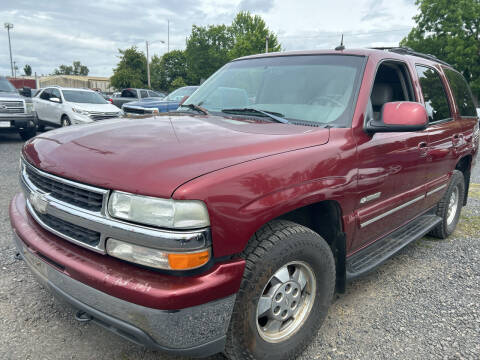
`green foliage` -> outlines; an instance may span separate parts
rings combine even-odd
[[[157,55],[152,58],[150,67],[152,87],[156,89],[162,89],[171,91],[173,88],[173,80],[180,78],[185,83],[184,79],[187,77],[187,65],[185,52],[180,50],[174,50],[164,54],[160,59]]]
[[[234,44],[229,53],[229,57],[232,59],[243,56],[265,52],[266,48],[266,39],[268,36],[268,52],[276,52],[281,50],[281,47],[275,34],[269,31],[264,20],[259,15],[253,15],[248,12],[239,12],[230,27],[230,31],[234,39]]]
[[[188,71],[188,81],[192,84],[198,84],[203,80],[207,79],[213,73],[230,60],[229,52],[233,45],[234,41],[228,27],[224,25],[202,27],[193,25],[191,34],[188,38],[185,52]]]
[[[54,70],[53,74],[56,75],[79,75],[84,76],[88,75],[89,71],[88,67],[84,65],[82,65],[80,61],[74,61],[72,65],[63,65],[63,64]]]
[[[178,88],[183,87],[188,85],[182,77],[177,77],[172,81],[171,86],[169,90],[170,92]]]
[[[120,56],[119,54],[120,61],[117,66],[113,71],[113,75],[110,79],[112,86],[117,89],[121,89],[131,87],[139,88],[146,87],[147,81],[146,56],[134,46],[125,50],[119,49]]]
[[[32,74],[32,69],[30,65],[28,64],[27,63],[24,67],[24,69],[23,69],[26,76],[31,76]]]
[[[416,0],[420,13],[413,18],[417,24],[406,37],[401,41],[400,45],[410,47],[417,51],[432,54],[449,63],[462,73],[470,84],[475,97],[480,98],[480,1],[476,0]]]

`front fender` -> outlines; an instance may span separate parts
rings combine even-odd
[[[196,199],[204,201],[207,205],[211,222],[214,253],[216,257],[226,256],[242,252],[252,235],[267,222],[291,211],[324,200],[333,200],[338,202],[342,211],[345,232],[350,233],[349,228],[351,222],[356,196],[356,168],[351,165],[355,155],[355,147],[352,143],[350,148],[338,146],[340,144],[330,143],[323,145],[315,146],[270,156],[236,165],[213,172],[192,180],[181,186],[174,192],[173,197],[177,199]]]

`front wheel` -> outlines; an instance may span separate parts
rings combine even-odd
[[[293,359],[300,354],[309,343],[320,327],[326,315],[333,296],[335,284],[335,262],[329,246],[323,238],[306,227],[287,221],[273,221],[257,232],[245,251],[246,267],[240,289],[238,293],[228,332],[225,353],[232,360],[248,359],[263,360],[282,360]]]
[[[70,120],[67,116],[63,116],[61,120],[61,126],[64,127],[69,126],[71,125],[71,121]]]
[[[19,134],[22,139],[22,140],[26,141],[35,136],[37,131],[36,125],[32,127],[21,130],[19,130]]]

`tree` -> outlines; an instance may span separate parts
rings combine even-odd
[[[72,65],[73,66],[65,65],[61,65],[57,68],[54,71],[54,75],[76,75],[87,76],[89,72],[88,66],[82,65],[80,61],[74,61]]]
[[[78,75],[87,76],[89,72],[88,66],[82,65],[80,61],[74,61],[73,64],[73,75]]]
[[[264,20],[260,16],[250,14],[250,12],[239,12],[236,16],[230,27],[230,31],[234,40],[233,48],[229,52],[229,56],[231,59],[243,56],[261,53],[265,52],[266,48],[266,40],[268,37],[268,51],[273,52],[280,51],[281,47],[276,36],[273,32],[269,31]]]
[[[119,56],[120,60],[115,69],[113,69],[113,76],[110,78],[112,86],[117,89],[121,89],[131,87],[141,88],[146,86],[147,82],[146,56],[134,46],[124,50],[119,49]]]
[[[191,34],[187,39],[187,44],[185,52],[188,71],[188,82],[192,84],[199,84],[201,80],[206,79],[222,66],[230,60],[229,53],[233,45],[233,40],[232,35],[227,26],[223,25],[203,27],[193,25]]]
[[[185,81],[182,77],[178,77],[174,79],[171,84],[170,91],[172,91],[176,89],[187,85]]]
[[[443,0],[417,0],[416,3],[419,7],[420,13],[414,17],[417,25],[413,28],[406,38],[401,41],[400,45],[409,47],[420,52],[432,54],[449,63],[463,73],[477,98],[480,96],[480,2],[476,0],[459,0],[455,1]]]
[[[172,89],[172,83],[175,79],[180,78],[185,81],[187,74],[187,65],[185,52],[180,50],[174,50],[165,54],[160,58],[155,55],[152,59],[150,68],[152,83],[152,87],[156,89],[161,89],[171,91]]]
[[[31,76],[32,74],[32,69],[30,65],[28,64],[27,63],[24,67],[24,69],[23,69],[26,76]]]

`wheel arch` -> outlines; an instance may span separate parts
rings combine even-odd
[[[346,237],[343,230],[342,215],[342,209],[339,203],[334,200],[324,200],[295,209],[279,216],[272,220],[288,220],[309,228],[323,237],[330,247],[334,256],[336,267],[336,287],[338,292],[344,292],[346,284]]]
[[[467,155],[466,155],[460,159],[457,163],[455,167],[455,169],[460,171],[463,173],[465,185],[465,191],[464,195],[463,206],[467,204],[469,188],[470,180],[471,167],[472,161],[473,158],[471,154]]]

